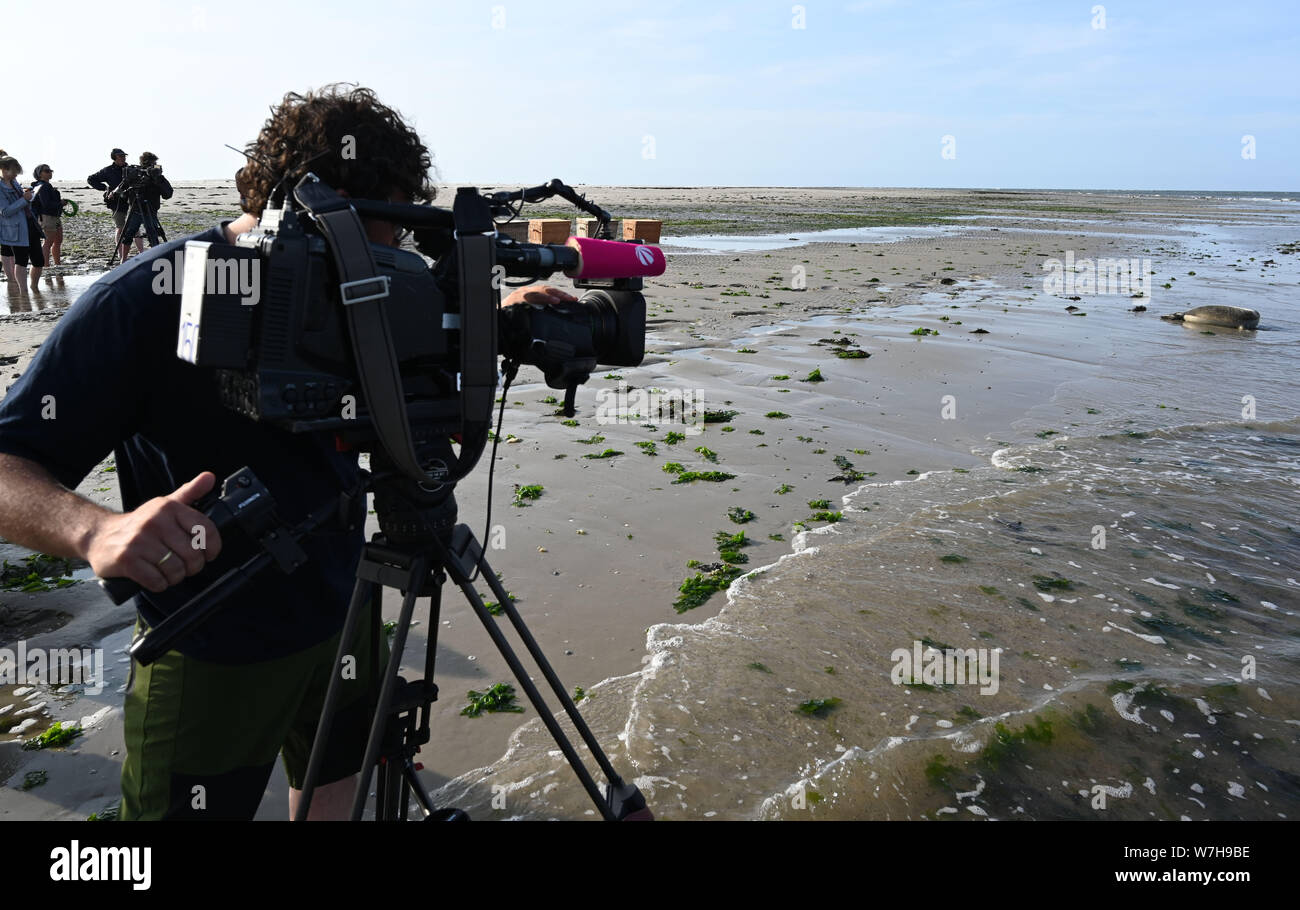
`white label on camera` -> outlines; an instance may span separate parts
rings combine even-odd
[[[177,356],[181,359],[197,365],[198,361],[202,304],[205,285],[206,264],[210,242],[190,241],[186,243],[186,252],[182,285],[180,318],[179,322]]]

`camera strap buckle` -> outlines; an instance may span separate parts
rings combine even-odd
[[[346,306],[386,298],[389,294],[389,275],[378,275],[373,277],[344,282],[339,285],[342,303]]]

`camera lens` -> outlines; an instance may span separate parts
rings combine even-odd
[[[623,291],[589,290],[581,298],[579,303],[590,319],[594,349],[599,363],[611,366],[635,366],[640,364],[644,356],[645,302],[643,295],[637,292]]]
[[[540,367],[546,374],[568,375],[581,365],[637,366],[644,357],[645,299],[638,291],[592,289],[586,292],[579,301],[551,304],[520,304],[503,308],[500,319],[500,347],[502,352],[513,359]]]

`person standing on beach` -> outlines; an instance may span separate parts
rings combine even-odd
[[[16,178],[23,172],[20,163],[11,156],[0,157],[0,258],[3,262],[3,270],[10,283],[9,294],[25,294],[27,289],[27,268],[31,264],[31,287],[33,291],[39,290],[39,278],[45,262],[41,244],[42,237],[30,209],[31,189],[23,190]]]
[[[5,251],[4,244],[0,244],[0,269],[9,285],[10,293],[15,293],[14,274],[15,261],[12,252]],[[4,218],[3,209],[11,200],[6,194],[9,183],[0,174],[0,219]],[[10,157],[4,149],[0,149],[0,161]],[[2,220],[0,220],[0,236],[3,236],[4,229]]]
[[[124,187],[121,182],[113,192],[126,198],[126,220],[122,231],[125,236],[135,236],[143,226],[151,248],[158,245],[162,231],[157,219],[162,199],[170,199],[173,194],[173,188],[157,164],[158,158],[154,153],[145,151],[139,158],[139,168],[124,173],[124,180],[140,181],[129,187]],[[134,207],[128,194],[135,193]]]
[[[33,196],[31,202],[32,211],[45,235],[43,252],[46,263],[51,266],[61,266],[61,244],[63,235],[62,218],[62,203],[61,192],[51,184],[53,172],[49,165],[40,164],[35,172],[36,179],[32,185]]]
[[[120,185],[126,165],[127,153],[118,147],[111,150],[112,163],[87,177],[87,184],[92,188],[108,193],[115,189]],[[122,236],[126,218],[126,201],[115,197],[111,203],[106,195],[105,202],[112,212],[117,230],[115,242],[119,246],[117,253],[121,260],[125,261],[127,257],[131,238]],[[137,252],[144,252],[143,239],[135,237]]]
[[[407,202],[432,200],[431,156],[416,132],[366,88],[333,85],[282,99],[247,150],[249,161],[241,177],[244,215],[194,236],[165,243],[122,265],[90,288],[64,316],[0,406],[0,534],[25,546],[88,561],[98,577],[127,577],[144,587],[136,602],[139,628],[158,626],[174,601],[159,596],[170,589],[182,599],[250,551],[235,535],[227,541],[193,503],[244,465],[253,470],[274,496],[279,516],[290,525],[359,484],[357,453],[338,451],[331,437],[294,433],[238,415],[223,405],[214,374],[176,358],[181,289],[158,287],[154,263],[174,256],[188,239],[225,244],[255,227],[277,183],[293,184],[310,171],[345,197]],[[258,808],[278,753],[283,755],[294,815],[327,685],[337,669],[334,660],[364,541],[365,496],[346,517],[301,542],[309,560],[291,575],[272,569],[254,576],[227,607],[147,667],[133,661],[125,698],[121,819],[251,819]],[[367,735],[372,697],[368,617],[362,619],[355,671],[342,677],[343,693],[310,810],[312,819],[347,818]],[[111,512],[73,490],[108,453],[114,451],[124,513]],[[559,289],[532,286],[514,291],[502,304],[574,299]],[[397,227],[386,220],[362,219],[371,244],[398,246]],[[41,418],[47,401],[57,401],[57,420]],[[351,137],[366,154],[343,157]]]

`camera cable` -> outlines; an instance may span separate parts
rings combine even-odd
[[[493,497],[493,485],[498,447],[500,443],[506,397],[510,386],[518,372],[519,364],[508,358],[503,358],[502,367],[503,383],[496,429],[493,435],[493,441],[488,478],[485,526],[481,541],[488,542],[491,528],[491,516]],[[473,573],[468,582],[473,583],[478,579],[482,561],[485,554],[480,550],[479,560],[475,562]]]

